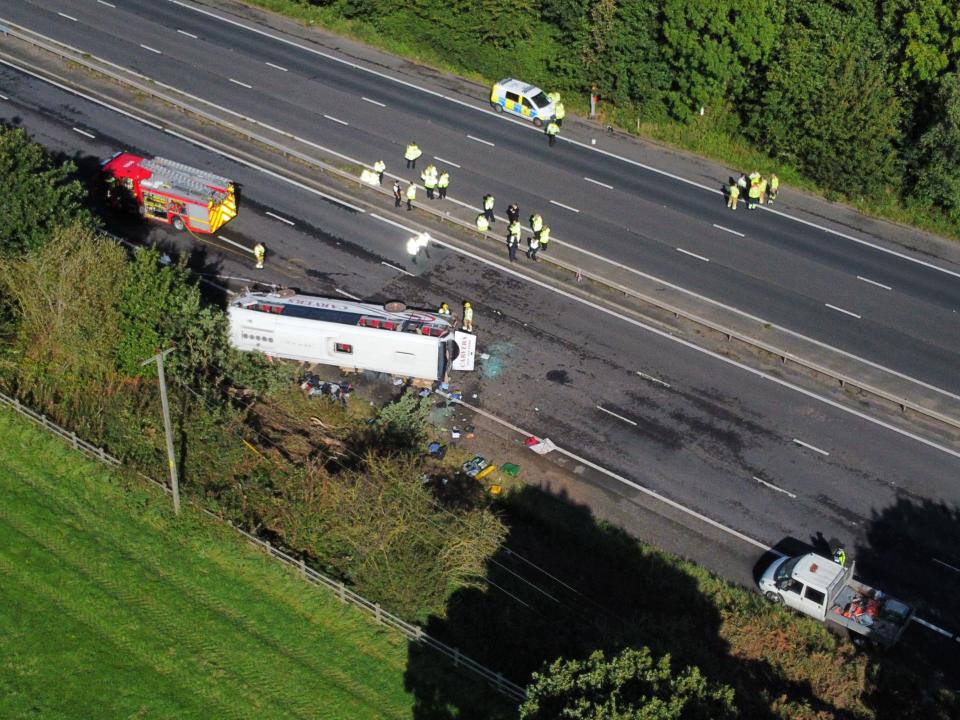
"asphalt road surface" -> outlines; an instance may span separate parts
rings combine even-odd
[[[766,211],[729,211],[715,192],[728,178],[716,176],[706,189],[597,152],[585,145],[563,142],[549,150],[542,134],[490,112],[482,97],[456,96],[426,77],[412,84],[396,82],[388,67],[364,73],[352,59],[332,51],[314,52],[226,22],[216,4],[199,5],[215,15],[197,13],[191,3],[139,0],[113,4],[86,0],[15,0],[5,5],[2,15],[27,27],[226,107],[239,111],[369,163],[383,157],[390,172],[404,173],[402,155],[407,141],[417,140],[426,153],[420,165],[431,159],[452,171],[451,197],[475,206],[486,191],[497,196],[499,212],[511,201],[519,203],[524,220],[533,210],[543,214],[554,236],[954,393],[960,393],[960,377],[955,371],[960,341],[957,312],[960,307],[960,266],[899,247],[895,256]],[[578,134],[565,128],[563,141]]]
[[[39,142],[75,158],[87,175],[95,175],[98,160],[122,148],[169,157],[237,179],[245,190],[240,214],[218,237],[204,241],[155,229],[148,240],[200,252],[210,278],[254,278],[298,287],[309,292],[382,300],[401,298],[413,306],[429,307],[471,299],[476,309],[480,352],[490,355],[477,373],[457,379],[467,400],[582,455],[586,459],[766,544],[819,537],[878,555],[876,528],[886,514],[900,507],[960,506],[957,457],[818,401],[512,275],[436,246],[414,266],[405,255],[406,230],[277,181],[6,68],[0,68],[0,120],[27,128]],[[606,498],[607,510],[635,534],[656,543],[662,539],[736,581],[750,583],[749,561],[761,552],[667,508],[658,517],[649,497],[611,478],[593,473],[586,480]],[[929,554],[912,558],[908,582],[899,564],[876,562],[873,579],[945,613],[956,596],[944,594],[942,560]],[[698,548],[659,533],[674,533],[678,523],[711,540]],[[263,238],[271,251],[266,270],[257,272],[248,248]]]

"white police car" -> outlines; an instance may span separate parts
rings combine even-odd
[[[494,84],[491,91],[490,102],[492,107],[498,112],[508,112],[518,115],[531,121],[538,127],[551,120],[555,114],[554,104],[543,90],[537,87],[512,78],[506,78]]]

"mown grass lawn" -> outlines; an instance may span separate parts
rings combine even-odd
[[[5,410],[0,410],[0,718],[402,718],[412,716],[413,697],[404,690],[407,643],[321,590],[309,588],[288,571],[238,540],[233,532],[189,509],[174,521],[165,498],[156,490],[128,481],[87,459]]]

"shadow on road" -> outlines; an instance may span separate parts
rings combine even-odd
[[[828,717],[839,718],[848,716],[821,701],[809,684],[791,682],[767,662],[734,657],[720,633],[722,619],[717,608],[718,597],[707,597],[696,578],[682,569],[680,562],[644,549],[622,530],[595,521],[588,508],[534,488],[524,488],[502,500],[498,508],[510,529],[506,545],[489,563],[490,586],[486,591],[468,590],[455,593],[448,602],[446,616],[430,618],[426,631],[520,685],[528,684],[531,674],[558,658],[582,658],[601,648],[609,657],[626,647],[649,646],[655,658],[670,653],[675,670],[691,664],[700,668],[708,679],[734,686],[742,716],[758,720],[777,717],[770,709],[784,695]],[[435,652],[416,644],[410,644],[406,684],[416,697],[416,719],[506,717],[508,705],[492,715],[488,702],[494,692],[489,689],[481,703],[473,683],[446,670]]]

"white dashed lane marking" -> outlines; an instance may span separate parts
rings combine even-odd
[[[633,426],[637,426],[636,422],[631,420],[616,413],[605,408],[600,405],[596,405],[597,409]]]
[[[614,187],[606,183],[601,182],[585,176],[584,179],[586,181],[605,188],[613,191]]]
[[[578,209],[550,199],[550,203],[562,208],[570,211],[576,213],[580,212]]]
[[[864,282],[881,288],[885,290],[892,290],[892,287],[886,285],[870,279],[861,276],[857,276],[857,279]]]
[[[296,224],[290,220],[280,216],[270,211],[266,211],[265,214],[290,226],[294,226]]]
[[[849,316],[853,317],[857,319],[862,319],[862,316],[853,312],[825,302],[825,306],[831,309]]]
[[[78,22],[77,18],[74,17],[66,14],[62,12],[58,12],[57,14],[62,17],[66,19],[74,22]]]
[[[458,164],[438,156],[433,156],[435,160],[451,166],[458,168],[462,167]]]
[[[713,227],[732,234],[736,235],[740,237],[746,237],[743,233],[721,226],[717,224],[713,224]]]
[[[76,127],[72,127],[73,131],[91,139],[95,139],[96,136],[88,132]]]
[[[771,489],[784,494],[793,499],[797,497],[796,495],[784,489],[770,483],[756,476],[753,476],[753,479],[759,483]]]
[[[233,78],[229,78],[229,82],[233,83],[240,86],[244,87],[248,89],[252,89],[252,86],[246,83],[240,81]]]
[[[176,31],[180,34],[184,35],[193,39],[198,39],[198,36],[195,35],[191,33],[181,29],[179,29]]]
[[[829,456],[830,453],[817,447],[795,438],[794,437],[793,442],[798,445],[816,452],[825,456]]]
[[[380,107],[385,107],[387,106],[383,103],[366,97],[362,97],[361,99],[366,102],[373,104]]]
[[[288,69],[282,66],[275,64],[271,62],[266,62],[265,64],[275,69],[279,70],[283,72],[288,72]]]
[[[140,44],[140,47],[148,51],[153,53],[162,55],[163,53],[161,51],[151,47],[144,44]]]
[[[681,253],[695,258],[700,260],[704,262],[710,262],[709,258],[703,256],[684,249],[679,247],[675,249]]]
[[[329,120],[348,127],[349,123],[335,117],[325,114],[324,113],[323,117]]]
[[[468,134],[467,137],[472,140],[495,148],[495,143],[473,136]]]

